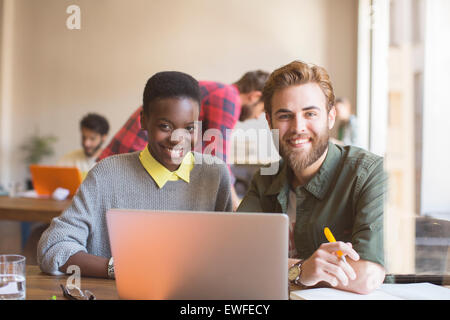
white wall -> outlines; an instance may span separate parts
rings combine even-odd
[[[450,0],[435,0],[426,2],[426,18],[424,80],[424,99],[423,148],[422,196],[422,214],[433,214],[438,217],[450,219],[450,171],[449,167],[450,159],[450,100],[448,96],[450,80],[450,43],[446,40],[450,32],[450,22],[449,18],[450,8]]]
[[[246,71],[259,68],[269,71],[297,59],[322,65],[329,70],[338,95],[348,96],[354,103],[356,94],[356,42],[357,0],[263,0],[230,1],[192,0],[69,0],[2,0],[15,8],[10,12],[4,11],[12,37],[7,44],[10,54],[5,64],[12,68],[9,73],[2,69],[3,88],[11,99],[0,105],[0,113],[3,117],[0,132],[8,137],[2,144],[2,181],[9,177],[16,181],[25,178],[26,170],[19,146],[38,129],[42,135],[53,134],[59,137],[55,156],[46,160],[49,164],[68,151],[78,147],[80,142],[78,124],[83,115],[89,112],[97,112],[106,115],[111,125],[111,133],[115,133],[140,103],[145,82],[153,73],[167,69],[185,71],[200,80],[217,80],[230,83],[236,80]],[[67,30],[66,25],[66,9],[71,3],[81,7],[81,30]]]
[[[0,186],[3,182],[5,188],[10,178],[10,174],[9,170],[10,165],[11,133],[11,127],[10,123],[12,116],[12,107],[11,98],[12,94],[11,90],[12,80],[12,67],[10,63],[13,57],[11,47],[10,45],[12,41],[12,30],[13,2],[0,0],[0,11],[1,15],[0,20]]]

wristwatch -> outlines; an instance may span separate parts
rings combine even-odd
[[[108,263],[107,271],[108,277],[108,278],[113,279],[115,279],[114,264],[113,257],[111,257]]]
[[[301,285],[301,283],[299,281],[301,274],[302,270],[301,265],[302,267],[303,260],[300,260],[289,268],[288,273],[288,278],[290,283],[293,284],[297,285]]]

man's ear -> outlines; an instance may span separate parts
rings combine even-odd
[[[334,126],[336,118],[336,110],[335,106],[333,106],[328,113],[328,122],[329,130],[331,130]]]
[[[262,92],[260,91],[254,90],[256,91],[252,91],[249,93],[250,103],[255,103],[261,100],[262,94]]]
[[[265,113],[266,120],[268,124],[270,129],[274,129],[272,127],[271,116],[267,113]]]

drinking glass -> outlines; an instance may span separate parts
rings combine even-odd
[[[25,299],[26,293],[26,288],[25,257],[20,255],[6,254],[4,255],[0,255],[0,300],[21,300]]]

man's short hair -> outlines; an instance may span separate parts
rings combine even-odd
[[[274,71],[266,82],[263,92],[263,96],[265,112],[271,117],[272,103],[272,98],[276,90],[277,91],[292,86],[310,83],[317,83],[323,92],[327,100],[326,106],[328,113],[335,104],[335,97],[331,81],[327,72],[324,68],[312,64],[308,64],[300,61],[294,61]]]
[[[109,131],[109,124],[106,118],[98,114],[92,113],[90,113],[83,117],[80,123],[80,128],[85,128],[93,131],[103,136],[103,135],[107,135]]]
[[[166,71],[157,73],[150,78],[149,79],[146,84],[143,95],[143,107],[144,111],[147,115],[150,114],[151,106],[150,106],[153,101],[166,98],[189,98],[197,102],[200,108],[201,101],[200,90],[198,82],[191,76],[185,73],[174,71]]]
[[[257,70],[255,71],[250,71],[244,74],[238,81],[234,83],[237,87],[240,93],[249,93],[253,91],[262,91],[264,87],[265,83],[269,76],[269,73],[261,70]]]

